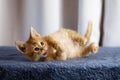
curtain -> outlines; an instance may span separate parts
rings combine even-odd
[[[39,32],[41,36],[51,33],[57,30],[62,27],[67,28],[69,28],[77,31],[80,35],[84,35],[86,30],[88,21],[92,20],[91,21],[93,22],[92,35],[89,42],[94,42],[98,43],[102,41],[102,46],[120,46],[120,41],[119,43],[120,38],[119,34],[120,34],[119,28],[120,24],[119,22],[120,16],[120,8],[119,10],[120,5],[120,1],[118,0],[69,0],[70,1],[66,0],[0,0],[0,46],[14,46],[16,40],[22,40],[24,41],[28,39],[29,35],[29,30],[32,25],[38,32]],[[103,1],[105,6],[104,7],[104,11],[103,8]],[[101,31],[101,27],[103,28],[102,32]],[[102,34],[102,38],[99,36],[101,36],[101,32]],[[102,27],[101,25],[102,22]]]
[[[31,25],[32,26],[42,35],[40,36],[43,36],[54,31],[58,30],[61,26],[61,0],[50,0],[52,1],[48,0],[23,0],[22,3],[22,8],[23,16],[24,16],[22,20],[23,21],[23,25],[22,25],[24,29],[24,34],[27,34],[23,36],[24,39],[28,37],[29,33],[29,29]]]
[[[93,22],[92,33],[91,37],[89,41],[90,42],[95,42],[99,44],[100,34],[100,27],[101,15],[102,1],[103,0],[79,0],[79,13],[78,28],[78,32],[82,35],[84,35],[86,31],[87,27],[88,21],[92,21]]]
[[[18,32],[21,32],[16,29],[19,27],[17,27],[19,23],[18,17],[19,18],[17,7],[17,1],[15,0],[0,0],[0,45],[10,45],[14,43],[12,42],[14,39],[15,38],[19,38],[15,36],[17,35],[16,34],[19,34],[16,36],[19,36],[20,33]]]
[[[61,23],[62,10],[61,12],[62,1],[60,0],[0,0],[0,45],[14,45],[14,42],[17,40],[27,40],[27,39],[29,35],[29,30],[32,25],[42,36],[57,30],[62,26]]]
[[[105,11],[104,15],[105,19],[104,17],[104,28],[103,26],[104,30],[103,45],[104,46],[110,46],[115,47],[116,46],[120,46],[120,0],[105,0],[105,9],[104,13]]]

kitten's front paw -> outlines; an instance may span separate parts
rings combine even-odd
[[[96,53],[97,53],[99,48],[98,44],[94,43],[91,43],[90,47],[90,51],[95,54]]]

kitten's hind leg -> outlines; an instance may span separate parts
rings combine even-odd
[[[93,43],[90,44],[90,51],[95,54],[96,53],[98,52],[98,47],[99,49],[98,45],[99,44],[97,44],[93,42]]]
[[[82,46],[86,44],[87,43],[87,39],[82,36],[81,36],[76,32],[71,30],[67,30],[69,36],[74,42],[78,42],[80,46]]]
[[[68,31],[70,35],[73,40],[79,42],[81,46],[86,45],[84,44],[88,44],[87,43],[90,38],[92,31],[92,22],[90,21],[89,20],[87,30],[83,38],[82,36],[81,36],[73,31]]]
[[[84,46],[87,42],[87,41],[88,40],[83,37],[79,35],[74,35],[76,36],[71,36],[71,39],[76,42],[78,42],[80,46]]]
[[[98,48],[99,48],[97,44],[93,42],[93,44],[92,42],[89,46],[85,47],[84,48],[82,52],[80,57],[82,57],[87,56],[90,52],[95,54],[96,52],[97,54]]]

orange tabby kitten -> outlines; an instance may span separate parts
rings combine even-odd
[[[92,29],[92,23],[90,22],[89,21],[88,26],[86,33],[84,37],[79,35],[75,31],[67,29],[61,29],[51,34],[47,35],[43,37],[42,37],[31,27],[30,31],[30,35],[29,40],[28,40],[25,42],[20,41],[16,41],[16,48],[24,55],[28,58],[33,61],[44,60],[44,61],[49,60],[66,60],[67,58],[71,58],[82,57],[86,56],[90,53],[88,52],[96,53],[98,50],[98,45],[95,43],[94,42],[92,43],[88,46],[86,46],[87,43],[90,37]]]

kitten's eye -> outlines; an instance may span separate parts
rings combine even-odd
[[[41,49],[39,47],[35,47],[34,49],[35,51],[39,51]]]
[[[40,43],[43,47],[44,43],[44,42],[40,42]]]

